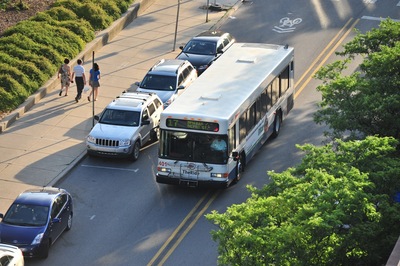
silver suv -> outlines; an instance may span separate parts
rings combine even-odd
[[[88,155],[93,155],[111,157],[127,157],[134,161],[138,159],[141,146],[142,146],[150,140],[157,140],[159,137],[159,125],[160,115],[163,110],[162,100],[154,93],[124,92],[105,108],[100,116],[95,116],[95,119],[98,121],[89,134],[86,139],[87,151]]]
[[[151,92],[155,93],[160,97],[164,104],[164,109],[177,98],[184,90],[187,87],[197,78],[197,72],[189,61],[176,59],[162,59],[151,68],[141,82],[134,83],[138,86],[137,91],[142,92]]]

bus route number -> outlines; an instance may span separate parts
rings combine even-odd
[[[167,119],[166,122],[167,127],[183,128],[188,129],[217,132],[219,131],[219,124],[217,123],[212,122],[196,121],[189,120],[173,119]]]

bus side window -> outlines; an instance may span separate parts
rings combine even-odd
[[[281,84],[282,94],[286,92],[289,88],[289,66],[287,66],[282,72],[280,76],[281,82]]]
[[[247,134],[247,112],[245,112],[240,116],[239,123],[239,143],[241,143],[245,138]]]
[[[232,150],[236,148],[236,124],[231,128],[229,129],[228,134],[228,153],[229,155],[232,151]]]
[[[272,105],[276,104],[279,98],[279,79],[277,78],[275,78],[272,83],[272,96],[271,94],[272,101]]]

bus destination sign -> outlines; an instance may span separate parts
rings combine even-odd
[[[181,128],[197,130],[206,131],[218,132],[219,130],[219,125],[218,123],[210,122],[198,121],[188,120],[174,119],[168,118],[166,121],[167,128],[168,127]]]

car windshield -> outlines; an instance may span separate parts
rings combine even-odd
[[[110,109],[105,109],[99,121],[100,123],[105,124],[124,126],[139,126],[140,118],[140,113],[141,112]]]
[[[205,55],[215,55],[216,53],[216,43],[204,41],[194,40],[190,40],[186,45],[183,50],[184,53],[198,54]]]
[[[147,74],[144,78],[140,85],[141,88],[146,89],[156,90],[169,91],[173,91],[176,89],[177,83],[177,77],[175,76],[168,76],[152,74]]]
[[[196,162],[220,164],[225,164],[228,159],[227,135],[204,134],[200,133],[169,131],[162,130],[160,141],[160,156],[161,158],[177,160],[186,160]]]
[[[49,217],[49,206],[39,206],[23,204],[18,204],[14,203],[9,209],[5,215],[2,221],[4,223],[15,225],[26,226],[42,226],[46,224]]]

